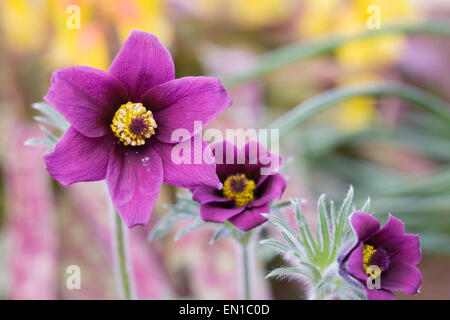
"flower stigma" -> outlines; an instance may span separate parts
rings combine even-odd
[[[222,193],[225,198],[232,199],[235,201],[236,207],[241,207],[253,201],[254,197],[255,183],[253,180],[247,178],[245,174],[241,173],[236,173],[238,174],[231,175],[227,177],[223,184],[223,188]]]
[[[155,129],[158,127],[151,111],[145,108],[142,103],[135,103],[129,102],[122,105],[116,112],[112,121],[111,128],[117,138],[126,146],[140,146],[145,144],[145,140],[155,134]]]

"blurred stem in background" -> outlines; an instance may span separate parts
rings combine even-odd
[[[315,56],[328,53],[343,45],[353,42],[389,34],[403,33],[408,34],[427,34],[439,36],[450,36],[450,21],[426,21],[428,22],[398,24],[382,27],[384,28],[373,30],[367,30],[360,33],[344,36],[340,36],[330,35],[309,41],[302,41],[276,49],[271,52],[265,54],[251,67],[245,71],[239,74],[222,78],[222,83],[227,87],[233,86],[240,83],[260,77],[270,72],[296,62]]]

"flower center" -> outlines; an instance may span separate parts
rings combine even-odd
[[[111,128],[114,133],[124,145],[139,146],[145,144],[145,140],[151,137],[155,132],[157,125],[154,119],[151,111],[146,109],[141,103],[135,103],[129,102],[122,105],[116,112],[112,121]]]
[[[364,244],[363,251],[363,268],[366,274],[375,278],[383,271],[389,267],[390,261],[389,257],[387,253],[383,248],[379,248],[375,249],[372,245]],[[380,273],[379,271],[378,275],[376,270],[370,268],[368,267],[374,265],[380,268]]]
[[[247,178],[245,174],[238,173],[233,175],[228,176],[223,185],[223,191],[222,189],[223,196],[229,199],[233,199],[235,201],[236,207],[241,207],[253,201],[254,197],[255,183],[253,180]]]

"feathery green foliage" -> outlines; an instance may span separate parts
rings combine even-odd
[[[336,258],[342,247],[351,237],[353,233],[349,221],[349,216],[356,210],[352,204],[354,191],[351,186],[339,210],[335,210],[334,202],[330,201],[327,207],[325,194],[320,196],[317,206],[318,211],[317,222],[315,228],[315,236],[308,223],[306,217],[301,208],[301,202],[298,198],[292,200],[297,223],[297,231],[285,220],[273,214],[264,215],[279,229],[285,242],[274,239],[266,239],[259,242],[263,245],[270,246],[279,252],[293,267],[282,267],[271,271],[266,277],[287,278],[299,276],[308,280],[312,288],[312,298],[323,298],[333,294],[341,296],[357,298],[364,298],[364,294],[357,289],[347,284],[338,276]],[[369,198],[360,210],[368,212],[370,205]]]

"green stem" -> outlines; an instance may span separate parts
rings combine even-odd
[[[242,258],[243,262],[243,269],[244,289],[244,296],[246,300],[250,300],[251,299],[250,288],[250,284],[249,265],[248,244],[242,244],[242,250],[243,254]]]
[[[410,102],[416,107],[429,112],[450,125],[450,109],[447,103],[441,99],[420,89],[405,85],[393,83],[377,83],[373,84],[356,85],[337,88],[329,90],[310,99],[298,105],[269,125],[269,129],[280,129],[280,140],[290,132],[299,124],[309,119],[319,112],[328,108],[335,106],[340,102],[353,97],[364,96],[396,96],[404,99]]]
[[[242,252],[242,276],[243,282],[244,296],[246,300],[251,300],[251,288],[249,258],[249,245],[252,236],[252,232],[248,231],[236,237],[236,239],[240,245]]]
[[[328,53],[343,45],[357,41],[377,37],[383,35],[400,33],[409,34],[427,34],[441,36],[450,36],[450,21],[428,21],[417,23],[405,23],[386,26],[380,29],[372,30],[366,30],[356,34],[348,35],[329,35],[308,41],[302,41],[281,47],[265,54],[252,66],[242,73],[232,76],[223,78],[222,83],[226,86],[232,86],[264,75],[279,68],[284,67],[290,64],[315,56]]]
[[[128,270],[127,255],[124,232],[123,227],[123,223],[120,217],[116,211],[114,211],[115,231],[116,238],[115,236],[116,243],[118,264],[119,279],[122,287],[122,294],[126,300],[131,300],[132,298],[130,280]]]

